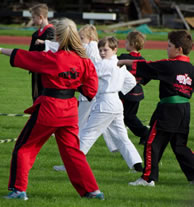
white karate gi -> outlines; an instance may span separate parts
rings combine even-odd
[[[112,140],[127,163],[128,167],[132,170],[134,165],[138,163],[142,163],[142,160],[137,150],[133,144],[128,137],[127,131],[124,124],[123,117],[123,105],[118,95],[119,90],[124,94],[128,92],[136,85],[136,81],[134,76],[126,70],[125,65],[121,68],[117,67],[118,60],[116,54],[110,59],[104,59],[95,65],[99,79],[99,85],[98,92],[96,96],[96,101],[92,106],[92,110],[89,117],[88,121],[84,128],[81,129],[80,134],[80,148],[86,155],[90,149],[96,141],[103,132],[107,140]]]
[[[78,112],[79,118],[79,133],[81,130],[86,124],[92,108],[92,106],[96,100],[95,101],[95,97],[91,102],[88,101],[86,97],[81,94],[79,96],[79,108]],[[86,53],[87,55],[91,60],[95,66],[97,65],[99,61],[103,61],[102,60],[99,53],[98,46],[96,41],[91,41],[87,44],[83,44],[84,48],[86,49]],[[117,151],[117,147],[116,146],[110,137],[109,132],[105,130],[105,131],[103,134],[104,139],[108,148],[110,152],[114,152]]]
[[[90,102],[88,101],[86,97],[81,94],[79,96],[79,108],[78,112],[79,118],[79,130],[80,130],[84,127],[88,120],[89,115],[91,111],[93,103],[95,102],[95,98]],[[90,58],[94,65],[98,64],[96,63],[102,60],[99,54],[98,46],[96,41],[91,41],[87,44],[83,44],[84,48],[86,49],[86,53],[88,57],[89,58]]]

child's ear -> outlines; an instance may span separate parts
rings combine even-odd
[[[179,54],[183,54],[183,49],[184,48],[181,47],[177,48]]]
[[[41,17],[39,18],[43,20],[44,18],[44,16],[43,15],[38,16]]]

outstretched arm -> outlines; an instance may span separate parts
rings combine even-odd
[[[119,60],[117,64],[119,67],[123,66],[124,65],[128,66],[132,66],[134,60],[130,60],[124,59],[123,60]]]
[[[4,54],[5,55],[10,56],[10,63],[12,67],[16,67],[28,70],[33,72],[50,74],[51,75],[56,74],[56,70],[53,70],[53,68],[57,68],[57,63],[55,60],[55,53],[50,52],[36,51],[28,51],[21,49],[10,49],[0,48],[0,54]]]
[[[10,49],[0,48],[0,54],[4,54],[5,55],[10,56],[13,50],[14,49]]]

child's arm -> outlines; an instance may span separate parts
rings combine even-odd
[[[5,55],[10,56],[13,50],[14,49],[10,49],[0,48],[0,54],[4,54]]]
[[[45,45],[45,50],[43,51],[47,51],[51,50],[53,52],[57,52],[59,47],[59,43],[57,42],[52,41],[48,40],[45,40],[37,39],[35,43],[36,45],[43,44]]]
[[[134,76],[128,71],[127,70],[125,66],[124,66],[120,68],[121,70],[121,72],[123,72],[125,78],[121,92],[125,95],[126,94],[133,89],[136,85],[136,80]]]
[[[123,60],[119,60],[117,64],[119,67],[124,66],[122,65],[132,66],[134,60],[130,60],[124,59]]]
[[[35,51],[28,51],[21,49],[12,49],[0,48],[0,54],[4,54],[5,55],[10,56],[10,63],[12,67],[17,67],[34,72],[43,73],[52,75],[56,73],[56,71],[50,68],[57,68],[56,62],[54,59],[56,58],[52,58],[50,57],[55,55],[55,54],[51,52]]]
[[[81,77],[82,84],[78,89],[78,91],[88,99],[88,101],[91,101],[94,96],[96,95],[98,88],[98,77],[96,71],[96,70],[93,63],[92,63],[90,59],[85,59],[84,63],[85,69],[85,75]]]
[[[46,42],[44,40],[38,39],[35,41],[35,45],[44,44]]]

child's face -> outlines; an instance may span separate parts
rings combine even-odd
[[[37,26],[40,26],[42,23],[42,17],[34,14],[32,12],[32,19],[33,23]]]
[[[168,58],[170,59],[174,58],[179,55],[182,55],[182,51],[181,48],[176,48],[174,44],[169,41],[168,40],[168,45],[167,50]]]
[[[82,42],[82,43],[87,44],[90,42],[90,39],[85,35],[81,32],[80,31],[79,35]]]
[[[104,47],[100,47],[99,50],[100,55],[102,59],[109,59],[114,55],[117,53],[117,48],[113,49],[111,49],[108,45],[108,43],[106,43]]]

